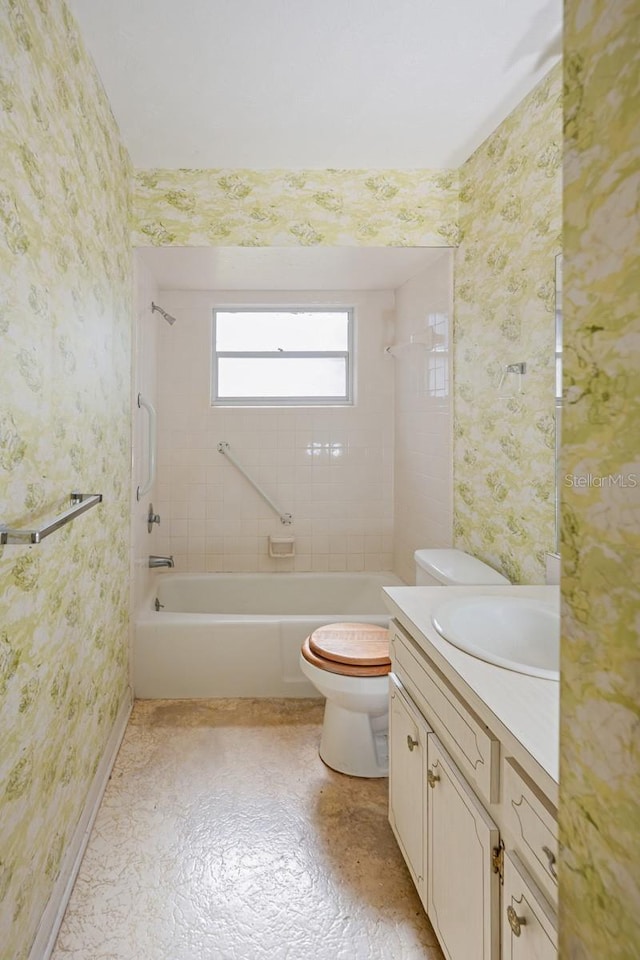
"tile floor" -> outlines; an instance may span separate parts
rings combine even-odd
[[[387,822],[387,781],[349,778],[327,769],[317,755],[323,705],[315,700],[221,700],[213,701],[137,701],[104,798],[58,938],[52,960],[334,960],[443,960],[436,939],[419,901]]]

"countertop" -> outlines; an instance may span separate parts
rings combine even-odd
[[[531,586],[459,587],[388,587],[384,588],[385,603],[392,614],[482,719],[515,758],[540,785],[552,802],[557,803],[559,758],[559,682],[521,674],[483,661],[457,648],[438,634],[431,622],[431,614],[437,605],[458,596],[498,595],[548,598],[549,587]]]

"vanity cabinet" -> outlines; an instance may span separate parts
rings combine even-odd
[[[498,800],[499,758],[499,742],[471,709],[463,704],[456,693],[432,664],[427,661],[410,638],[397,626],[391,633],[390,649],[394,672],[445,747],[450,751],[468,781],[473,784],[489,804]]]
[[[492,852],[499,842],[499,830],[436,737],[430,733],[427,750],[427,795],[426,799],[427,829],[427,912],[446,956],[452,960],[497,960],[499,953],[499,877],[492,867]]]
[[[389,820],[447,960],[556,960],[555,923],[557,830],[554,807],[491,730],[407,632],[396,621],[391,624]]]
[[[508,853],[505,858],[503,904],[502,960],[555,960],[557,952],[556,916],[539,888],[529,875],[516,854]]]
[[[557,824],[557,811],[531,781],[514,758],[508,757],[504,765],[504,802],[505,824],[512,838],[514,850],[529,867],[534,879],[542,888],[547,898],[553,902],[557,901],[557,876],[556,867],[558,851]]]
[[[390,823],[421,899],[426,907],[424,889],[424,798],[428,727],[424,719],[403,694],[399,685],[392,676],[391,680],[389,720],[390,771],[389,782],[389,817]]]

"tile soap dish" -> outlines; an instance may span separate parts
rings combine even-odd
[[[269,544],[269,556],[275,558],[291,558],[295,556],[295,537],[285,538],[280,538],[269,536],[268,540]]]

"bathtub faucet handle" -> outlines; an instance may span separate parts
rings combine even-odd
[[[153,524],[160,524],[161,519],[160,515],[154,512],[153,504],[150,502],[149,506],[147,518],[147,528],[149,533],[151,533],[153,528]]]
[[[148,564],[149,568],[156,568],[165,567],[174,568],[174,561],[173,556],[164,556],[150,555],[149,557]]]

